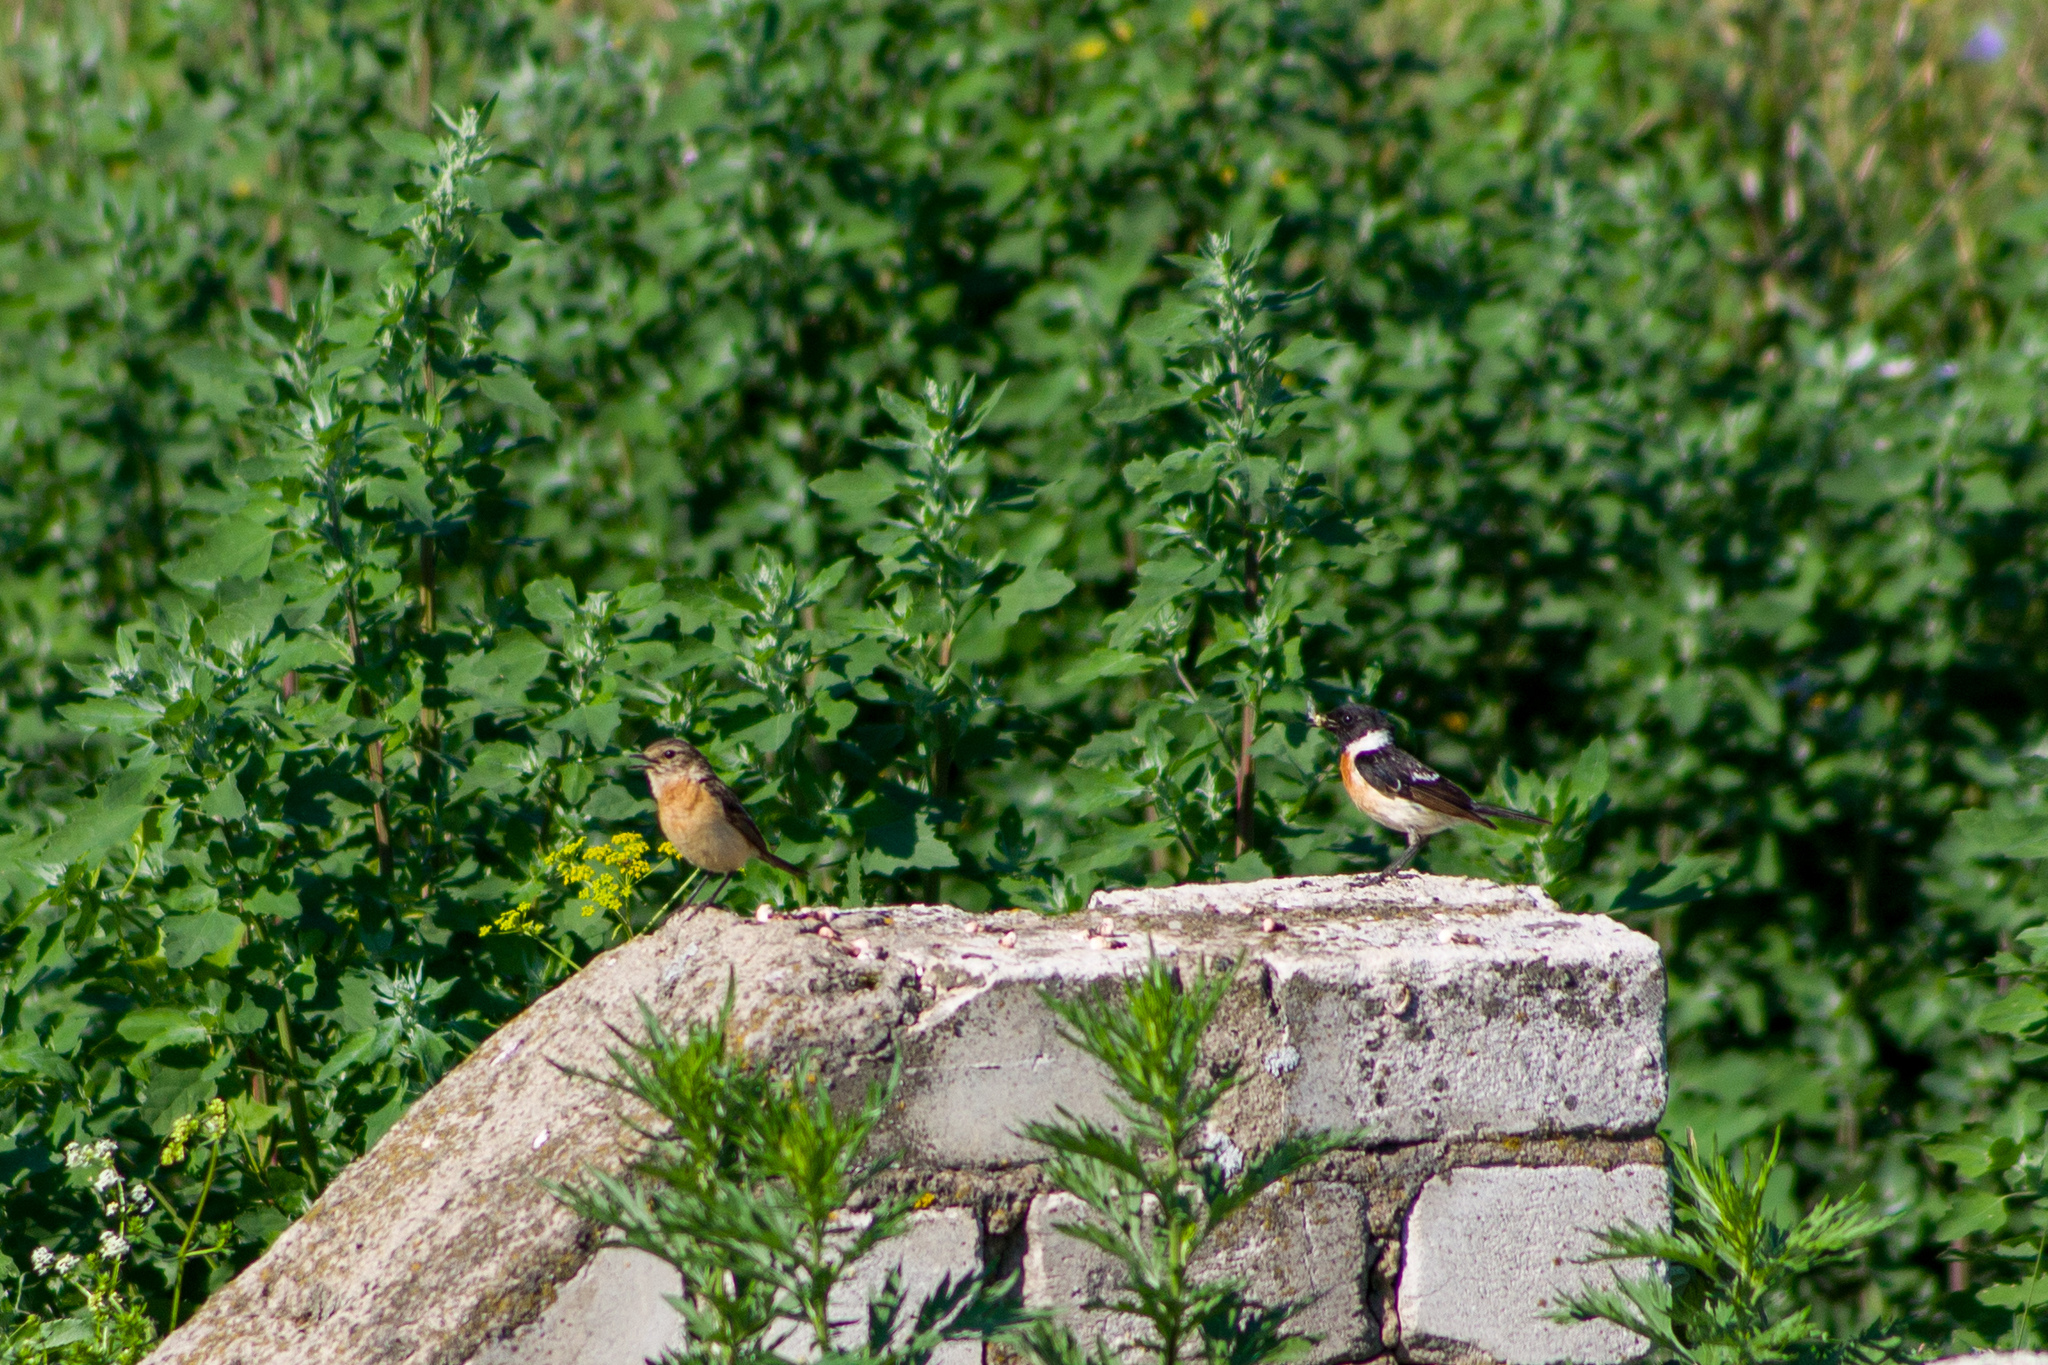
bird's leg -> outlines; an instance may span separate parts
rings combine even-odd
[[[687,907],[686,919],[694,917],[696,913],[709,906],[715,905],[733,874],[727,872],[710,894],[701,900],[691,902]]]
[[[1378,884],[1406,868],[1420,852],[1431,836],[1418,837],[1411,833],[1406,836],[1408,840],[1407,848],[1392,862],[1380,872],[1372,877],[1367,884]]]
[[[694,912],[694,903],[688,899],[687,893],[693,884],[701,878],[701,873],[692,869],[678,885],[676,890],[650,924],[650,929],[672,910],[680,904],[685,911],[685,920]]]

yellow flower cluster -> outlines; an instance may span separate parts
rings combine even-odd
[[[614,915],[622,912],[636,885],[653,871],[647,841],[638,834],[628,832],[615,835],[606,844],[589,846],[580,838],[555,850],[543,860],[549,872],[564,885],[575,891],[585,903],[582,913],[587,917],[601,909]],[[655,851],[658,855],[673,857],[676,851],[666,840]]]
[[[642,836],[628,832],[613,836],[606,844],[590,845],[580,837],[543,856],[542,861],[546,876],[571,891],[582,903],[582,916],[589,917],[601,910],[627,921],[626,907],[637,884],[653,872],[648,843]],[[520,934],[542,939],[547,926],[534,916],[535,902],[525,900],[479,930],[480,937],[496,934]],[[677,851],[665,840],[653,852],[656,857],[677,857]]]
[[[498,916],[492,923],[479,929],[479,937],[487,937],[492,934],[522,934],[539,936],[545,925],[530,916],[535,902],[525,901]]]

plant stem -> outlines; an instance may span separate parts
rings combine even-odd
[[[437,869],[436,855],[439,847],[441,804],[437,798],[436,787],[443,774],[438,762],[441,737],[440,715],[436,707],[422,706],[419,713],[417,747],[422,800],[433,814],[433,827],[428,836],[424,850],[426,861],[425,879],[431,882]],[[436,632],[437,561],[436,543],[429,535],[420,537],[420,576],[421,638],[429,643]],[[424,885],[420,890],[423,898],[432,888]]]
[[[2044,1253],[2048,1253],[2048,1229],[2044,1229],[2041,1239],[2037,1244],[2036,1258],[2027,1282],[2026,1298],[2016,1316],[2015,1325],[2015,1351],[2025,1351],[2030,1349],[2031,1329],[2031,1314],[2042,1266]]]
[[[1254,835],[1255,774],[1252,750],[1256,735],[1256,699],[1248,696],[1241,709],[1241,730],[1235,782],[1235,852],[1241,858],[1251,846]],[[1259,563],[1256,527],[1248,527],[1245,554],[1245,578],[1244,595],[1248,622],[1256,617],[1259,607]]]
[[[1235,848],[1237,856],[1243,856],[1250,846],[1253,836],[1253,810],[1255,791],[1252,748],[1255,736],[1255,707],[1248,702],[1242,707],[1240,741],[1235,784],[1236,815]]]
[[[190,1220],[187,1225],[178,1250],[167,1327],[175,1331],[179,1316],[184,1271],[190,1248],[203,1214],[204,1205],[216,1176],[221,1142],[225,1135],[224,1131],[213,1140],[206,1173]]]
[[[289,1068],[290,1106],[295,1131],[298,1141],[300,1166],[317,1194],[322,1184],[318,1161],[318,1151],[305,1099],[298,1055],[291,1033],[288,1004],[281,1004],[276,1012],[280,1044]]]
[[[383,792],[384,782],[384,746],[381,737],[370,741],[366,750],[372,778],[378,790],[372,808],[380,878],[388,885],[392,879],[394,862],[389,817]],[[347,594],[346,617],[349,641],[354,665],[360,671],[363,660],[354,589],[351,581]]]

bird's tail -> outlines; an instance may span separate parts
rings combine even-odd
[[[1547,825],[1551,823],[1547,818],[1519,810],[1480,803],[1474,803],[1472,810],[1482,815],[1497,818],[1506,818],[1541,825]]]
[[[780,870],[791,875],[807,881],[807,875],[803,869],[773,854],[764,851],[759,855],[763,861]]]

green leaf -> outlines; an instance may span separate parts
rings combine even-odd
[[[201,813],[223,820],[238,820],[247,814],[247,805],[233,777],[229,775],[213,785],[198,806]]]
[[[282,891],[263,890],[248,898],[244,904],[248,914],[259,919],[282,923],[289,923],[297,920],[304,912],[298,895],[294,890],[287,889]]]
[[[1106,678],[1139,675],[1162,665],[1154,656],[1127,650],[1104,647],[1091,651],[1060,676],[1059,684],[1064,687],[1076,686]]]
[[[514,714],[528,709],[527,687],[546,672],[554,653],[546,644],[524,630],[510,629],[500,632],[489,652],[464,655],[448,670],[448,687],[484,703],[487,711],[497,714]],[[526,596],[530,611],[547,618],[535,607],[536,600],[548,602],[547,586],[560,580],[548,580],[542,584],[530,585]]]
[[[1272,868],[1263,856],[1254,849],[1219,868],[1226,881],[1247,881],[1268,879],[1273,876]]]
[[[216,1082],[236,1062],[232,1049],[222,1049],[202,1068],[189,1069],[167,1067],[150,1063],[139,1113],[152,1132],[161,1135],[167,1134],[176,1118],[199,1109],[216,1094]]]
[[[1984,1189],[1969,1189],[1959,1192],[1947,1213],[1938,1223],[1937,1235],[1944,1240],[1952,1240],[1978,1233],[1993,1232],[2004,1227],[2008,1219],[2006,1200],[1998,1192]]]
[[[558,418],[555,410],[537,391],[527,376],[515,370],[506,369],[478,377],[477,385],[481,394],[492,401],[519,409],[552,420]]]
[[[731,742],[747,744],[769,753],[779,752],[787,742],[798,718],[795,712],[782,711],[773,713],[761,720],[731,734]]]
[[[1199,308],[1174,300],[1135,320],[1124,332],[1131,339],[1172,353],[1177,351],[1199,336],[1203,323],[1203,314]]]
[[[620,704],[614,700],[577,707],[551,723],[548,728],[553,731],[581,739],[593,747],[601,749],[609,745],[620,724],[622,713]]]
[[[913,815],[868,829],[862,856],[862,865],[865,870],[887,875],[911,869],[941,869],[958,866],[958,856],[938,833],[928,812],[918,812]]]
[[[205,538],[193,549],[165,566],[163,571],[169,578],[193,590],[209,590],[231,580],[258,580],[269,567],[276,531],[257,516],[232,516],[218,520]]]
[[[266,371],[249,356],[241,352],[210,347],[190,346],[173,353],[169,364],[191,391],[195,402],[223,417],[231,417],[251,407],[251,391],[259,393],[267,386],[269,377]]]
[[[1223,462],[1215,452],[1199,449],[1183,449],[1167,456],[1159,463],[1157,477],[1160,496],[1167,497],[1205,495],[1215,487],[1223,471]]]
[[[2032,984],[2021,983],[2013,986],[2007,994],[1991,1001],[1977,1012],[1974,1025],[1983,1031],[2019,1036],[2034,1031],[2048,1016],[2048,994]]]
[[[182,970],[205,958],[211,958],[241,944],[244,928],[241,920],[234,915],[218,910],[195,915],[173,915],[166,918],[161,926],[166,964],[174,970]]]
[[[865,511],[879,506],[894,497],[902,486],[902,476],[894,467],[877,458],[871,459],[859,469],[829,473],[812,480],[810,486],[813,492],[825,499],[843,504],[851,511]]]
[[[1276,369],[1284,371],[1303,369],[1310,366],[1337,348],[1338,343],[1332,339],[1310,335],[1303,335],[1295,338],[1277,354],[1272,357],[1270,364]]]
[[[79,1073],[67,1060],[38,1041],[33,1032],[21,1027],[0,1038],[0,1075],[32,1076],[66,1085],[76,1085]]]
[[[2010,1138],[2002,1135],[1979,1135],[1927,1143],[1923,1149],[1930,1157],[1956,1165],[1962,1178],[1975,1180],[1995,1171],[2007,1170],[2019,1160],[2024,1151]]]
[[[501,223],[519,240],[536,241],[545,240],[545,233],[526,216],[516,211],[507,209],[500,214]]]
[[[378,144],[402,159],[421,166],[434,165],[440,158],[440,149],[432,138],[404,128],[384,126],[370,129],[370,135]]]
[[[313,1079],[318,1083],[329,1082],[341,1076],[368,1058],[379,1042],[379,1031],[374,1027],[368,1027],[350,1035],[320,1068]]]
[[[59,713],[81,731],[103,731],[114,734],[129,734],[147,731],[159,717],[156,711],[129,700],[113,698],[90,698],[85,701],[67,704],[59,708]]]
[[[125,1040],[144,1045],[140,1057],[147,1058],[169,1047],[204,1045],[209,1037],[206,1029],[182,1010],[165,1006],[131,1011],[122,1017],[116,1026],[116,1033]]]
[[[37,1345],[46,1349],[55,1349],[75,1344],[95,1341],[99,1335],[99,1330],[90,1318],[78,1317],[69,1317],[52,1320],[43,1324],[35,1338]]]
[[[1041,564],[1028,569],[996,594],[994,606],[994,623],[1001,628],[1014,625],[1022,616],[1051,608],[1063,600],[1075,587],[1074,581],[1062,571]]]
[[[908,432],[914,433],[924,430],[929,424],[928,415],[924,406],[890,389],[882,388],[875,391],[876,401],[894,421]]]
[[[530,779],[528,767],[530,751],[526,746],[505,741],[494,741],[478,747],[472,754],[457,788],[457,797],[480,793],[507,795],[523,791]]]
[[[1122,392],[1105,399],[1090,410],[1090,415],[1103,424],[1118,424],[1138,420],[1156,411],[1186,402],[1185,394],[1160,385],[1149,385]]]
[[[2028,859],[2048,858],[2048,807],[2026,811],[1972,809],[1957,811],[1953,817],[1954,829],[1964,852],[1970,856]]]
[[[1981,1303],[1991,1307],[2014,1310],[2048,1308],[2048,1276],[2029,1275],[2017,1282],[1994,1285],[1977,1291],[1975,1297]]]
[[[40,864],[61,868],[76,862],[96,867],[110,857],[128,857],[130,840],[163,790],[164,778],[172,763],[167,756],[154,755],[121,769],[96,797],[66,813],[65,823],[52,833],[34,860]]]

